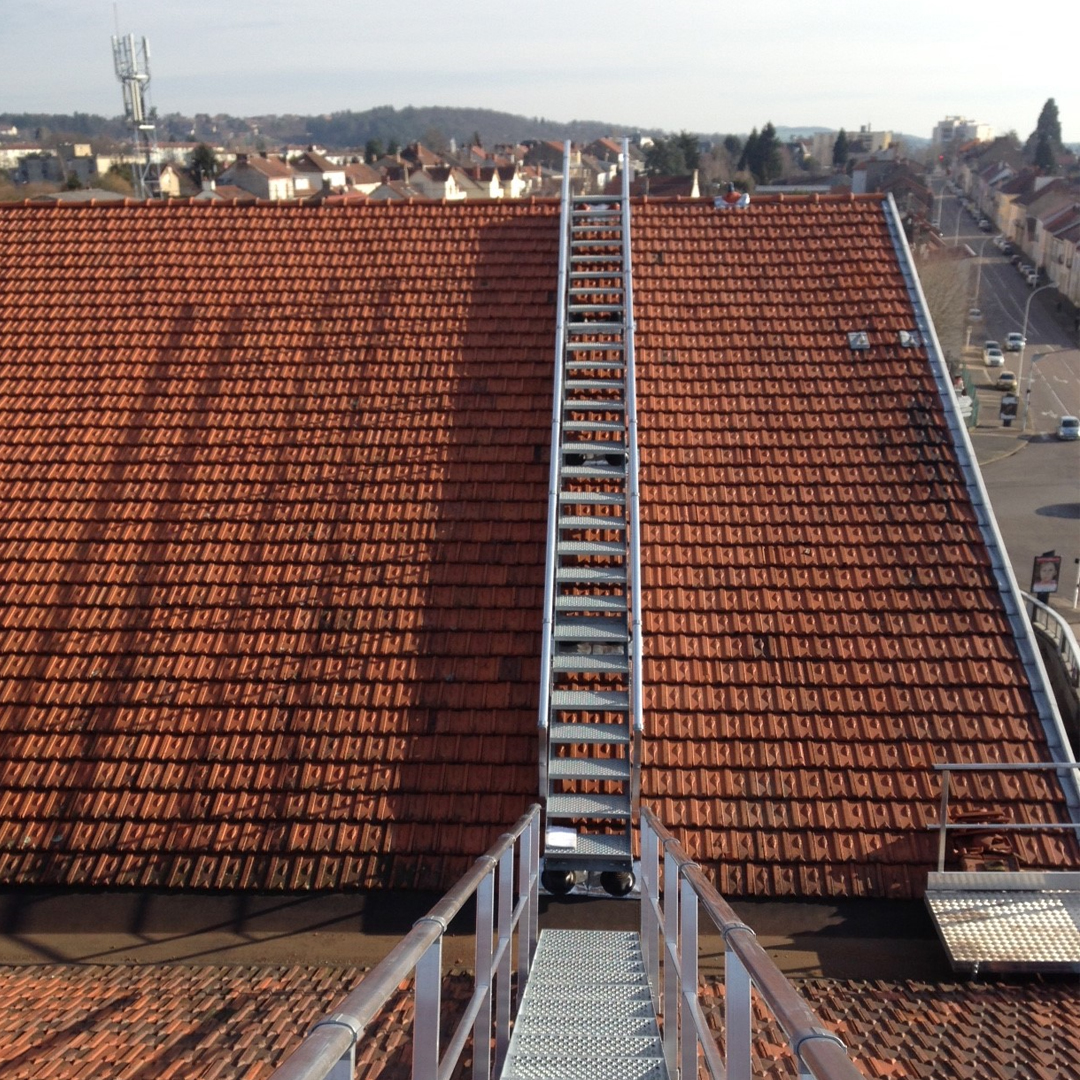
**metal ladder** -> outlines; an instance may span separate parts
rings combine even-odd
[[[621,196],[570,196],[568,143],[564,169],[559,276],[560,311],[558,324],[540,706],[541,796],[547,814],[543,882],[549,892],[565,893],[596,872],[608,893],[624,896],[633,886],[631,835],[640,792],[641,675],[636,424],[633,371],[633,339],[628,152],[623,142]]]

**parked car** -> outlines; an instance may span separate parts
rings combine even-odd
[[[1020,262],[1018,266],[1019,273],[1024,277],[1025,277],[1035,269],[1031,264],[1024,262]]]
[[[987,367],[1003,367],[1005,358],[1002,351],[998,348],[993,348],[984,350],[984,362]]]
[[[1061,417],[1056,434],[1057,438],[1061,440],[1071,441],[1080,438],[1080,418],[1066,415]]]
[[[1019,265],[1022,259],[1022,257],[1020,253],[1014,251],[1010,255],[1010,263],[1015,266]]]
[[[997,340],[989,339],[984,342],[983,353],[984,362],[988,360],[988,357],[991,352],[1001,352],[1001,348],[1000,344]]]
[[[1002,254],[1006,256],[1010,256],[1013,254],[1014,250],[1013,246],[1010,241],[1006,240],[1001,245]]]
[[[1037,271],[1033,270],[1028,272],[1025,279],[1029,287],[1033,288],[1039,283],[1039,275]]]
[[[1016,391],[1018,384],[1017,376],[1013,372],[1003,371],[998,376],[997,380],[994,385],[996,389],[1004,391]]]
[[[981,231],[990,232],[992,228],[991,222],[985,218],[980,218],[978,222],[978,227]]]
[[[1024,349],[1026,342],[1024,336],[1019,332],[1011,332],[1007,334],[1005,341],[1005,351],[1018,352]]]

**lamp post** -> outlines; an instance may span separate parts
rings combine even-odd
[[[1033,300],[1038,293],[1054,287],[1054,283],[1049,283],[1043,286],[1033,289],[1025,305],[1023,322],[1021,354],[1018,375],[1018,388],[1022,384],[1026,351],[1026,343],[1030,309]],[[1024,399],[1024,414],[1022,431],[1027,432],[1030,405],[1030,396],[1034,370],[1033,360]]]

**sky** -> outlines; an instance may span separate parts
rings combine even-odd
[[[346,0],[62,0],[0,0],[0,112],[121,114],[122,100],[112,63],[111,36],[117,30],[149,38],[151,54],[150,102],[163,114],[226,113],[239,116],[363,111],[378,105],[479,107],[558,120],[597,120],[634,128],[741,134],[770,121],[779,126],[888,130],[926,137],[945,115],[959,115],[1028,136],[1047,97],[1056,99],[1065,141],[1080,141],[1080,85],[1065,49],[1054,63],[1052,41],[1026,62],[1014,44],[1017,27],[988,9],[932,0],[879,5],[870,0],[771,0],[767,3],[694,0],[629,0],[591,4],[578,0],[534,0],[524,3],[430,0],[370,3]],[[1044,0],[1038,25],[1080,28],[1074,0]]]

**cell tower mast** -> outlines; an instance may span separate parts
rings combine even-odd
[[[148,41],[144,36],[138,45],[133,34],[112,37],[115,72],[122,85],[126,119],[132,130],[134,147],[134,158],[132,162],[132,178],[136,197],[142,199],[155,198],[160,196],[160,156],[158,150],[155,125],[146,106],[146,90],[150,81],[149,59],[150,55]]]

